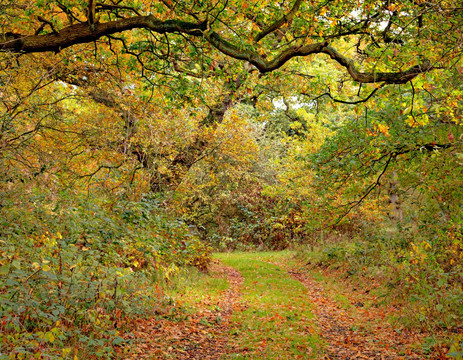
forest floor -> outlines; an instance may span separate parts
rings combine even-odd
[[[295,261],[289,252],[217,254],[208,274],[201,274],[178,287],[182,289],[171,295],[174,300],[171,306],[161,311],[151,318],[136,323],[130,336],[133,340],[129,353],[120,357],[126,359],[360,359],[446,359],[445,348],[434,345],[426,346],[427,343],[433,343],[433,334],[410,330],[390,320],[397,316],[395,307],[383,305],[367,288],[357,289],[341,279],[310,270]]]

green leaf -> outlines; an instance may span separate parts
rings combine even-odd
[[[124,339],[120,337],[116,337],[115,339],[114,337],[113,344],[114,345],[120,345],[123,341],[124,343]]]
[[[7,275],[9,271],[10,265],[8,264],[6,264],[0,267],[0,275]]]

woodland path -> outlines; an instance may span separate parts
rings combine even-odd
[[[232,268],[223,265],[214,260],[209,270],[212,276],[226,279],[230,286],[213,300],[211,296],[205,296],[200,302],[196,303],[194,312],[182,314],[177,312],[175,307],[159,312],[155,317],[142,321],[137,322],[131,337],[135,340],[136,345],[132,350],[129,357],[122,357],[126,359],[148,359],[152,360],[159,359],[177,359],[214,360],[219,359],[226,353],[230,351],[228,341],[231,316],[235,311],[239,310],[239,305],[240,288],[243,282],[243,278],[239,272]]]
[[[326,288],[301,266],[291,261],[288,253],[235,253],[218,255],[211,268],[210,277],[226,279],[230,286],[226,289],[217,289],[217,282],[206,282],[205,293],[217,293],[217,296],[204,296],[196,303],[194,312],[185,316],[180,314],[160,316],[138,323],[133,335],[138,340],[136,349],[127,359],[425,359],[446,359],[443,355],[426,357],[417,345],[426,335],[393,328],[385,319],[395,311],[378,305],[378,301],[366,291],[354,289],[348,286],[337,286],[335,291]]]

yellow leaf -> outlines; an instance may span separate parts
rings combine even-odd
[[[51,269],[52,268],[48,265],[43,265],[42,268],[43,271],[50,271]]]
[[[72,349],[73,348],[63,348],[62,350],[62,354],[63,358],[66,358],[70,353]]]
[[[387,137],[389,137],[390,136],[389,131],[389,126],[387,125],[382,124],[378,124],[376,125],[378,132],[379,132],[383,134]]]
[[[50,332],[45,333],[44,335],[44,339],[52,343],[55,341],[55,337],[53,333],[53,332],[50,331]]]

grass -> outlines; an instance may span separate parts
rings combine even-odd
[[[297,256],[292,252],[266,252],[226,253],[216,254],[215,258],[239,271],[244,278],[244,283],[240,290],[242,308],[235,309],[230,330],[229,343],[231,353],[224,355],[223,360],[244,359],[316,359],[323,355],[325,345],[314,320],[305,287],[289,275],[285,269],[292,269],[298,272],[307,273],[322,286],[326,295],[336,302],[339,306],[353,315],[357,314],[357,302],[362,309],[384,306],[386,310],[396,303],[392,300],[386,301],[382,296],[388,289],[386,284],[373,276],[373,272],[366,263],[357,269],[344,258],[327,261],[326,256],[338,256],[343,253],[338,250],[326,252],[319,248],[315,251],[298,251]],[[177,289],[172,294],[172,298],[182,311],[176,315],[180,321],[201,309],[208,308],[213,311],[218,309],[218,301],[229,287],[227,279],[222,273],[212,271],[208,274],[201,273],[193,268],[176,278]],[[446,336],[444,332],[418,341],[416,347],[421,347],[425,354],[436,354],[440,348],[448,347],[456,359],[461,359],[463,346],[461,335],[455,336]],[[384,320],[396,323],[393,318],[399,314],[393,312],[388,314]],[[362,331],[370,333],[373,329],[368,322]],[[382,274],[387,281],[387,274]],[[358,253],[350,255],[358,257]],[[402,319],[399,325],[406,321]]]
[[[174,282],[174,285],[169,294],[174,299],[177,304],[187,311],[194,312],[200,304],[213,310],[216,305],[221,294],[230,287],[226,278],[221,273],[214,271],[207,273],[200,272],[195,268],[189,268],[178,275]]]
[[[280,263],[290,261],[291,253],[287,252],[270,253],[245,253],[217,254],[216,258],[240,271],[245,280],[242,289],[242,300],[246,307],[244,311],[235,312],[231,332],[235,353],[228,355],[227,359],[316,359],[323,349],[323,341],[317,333],[310,304],[307,299],[304,286],[289,276],[283,269],[269,262]]]
[[[370,244],[362,246],[368,251],[361,253],[355,250],[361,247],[359,240],[353,245],[347,237],[337,242],[321,244],[316,247],[298,249],[297,256],[299,264],[310,263],[304,269],[314,279],[322,285],[326,293],[346,310],[352,311],[352,300],[355,296],[355,292],[348,291],[353,296],[350,300],[341,294],[343,289],[355,288],[369,291],[369,295],[360,299],[364,307],[379,307],[400,309],[386,316],[385,320],[396,328],[417,329],[428,331],[431,335],[416,344],[416,348],[421,348],[424,354],[435,354],[441,348],[450,348],[450,353],[456,354],[452,358],[463,359],[463,343],[461,333],[461,326],[451,325],[461,323],[454,314],[461,303],[461,292],[454,291],[456,300],[452,299],[451,284],[447,288],[443,286],[439,289],[436,284],[425,282],[426,277],[415,276],[412,280],[407,280],[407,274],[432,274],[436,277],[446,272],[436,270],[436,263],[429,262],[411,263],[406,256],[399,257],[400,252],[396,248],[394,241],[390,240],[391,244],[386,245],[370,240]],[[447,304],[448,309],[452,307],[452,313],[445,313],[447,308],[442,305],[443,310],[437,317],[431,310],[442,304]],[[456,319],[454,322],[448,320],[452,315]],[[401,263],[408,265],[401,267]],[[441,277],[442,281],[446,279]]]

